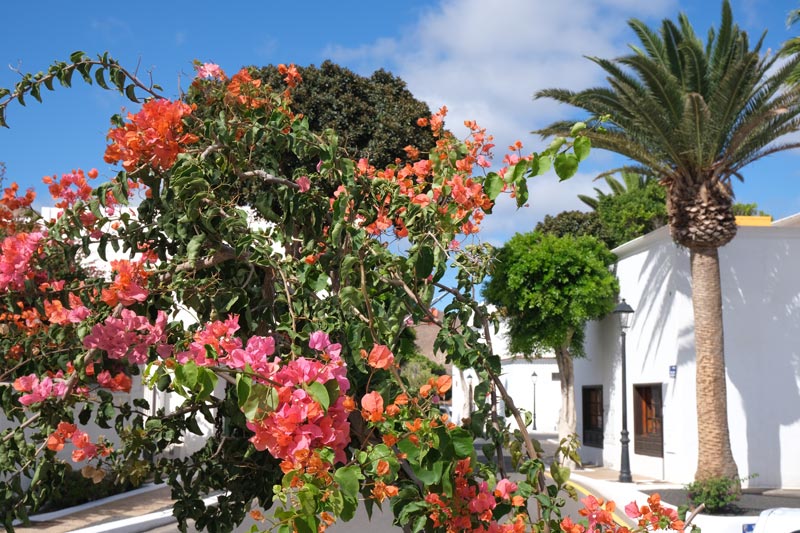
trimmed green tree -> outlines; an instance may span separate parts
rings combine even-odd
[[[532,232],[516,235],[497,251],[490,280],[485,286],[483,294],[487,301],[499,307],[507,319],[510,350],[516,353],[530,354],[545,348],[555,352],[561,378],[562,404],[559,420],[559,436],[563,438],[576,432],[573,357],[583,355],[584,326],[590,320],[602,318],[613,309],[618,289],[618,281],[607,267],[615,261],[615,257],[606,246],[591,236],[571,237]]]

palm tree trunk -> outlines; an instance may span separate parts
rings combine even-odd
[[[724,356],[722,305],[718,248],[714,247],[691,248],[692,294],[695,328],[696,366],[696,393],[698,436],[698,463],[695,480],[704,480],[715,477],[738,478],[738,470],[732,454],[729,432],[727,410],[726,371]]]

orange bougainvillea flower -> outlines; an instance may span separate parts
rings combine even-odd
[[[394,363],[394,356],[393,354],[386,345],[378,344],[374,344],[374,345],[368,356],[367,361],[370,366],[377,369],[386,369],[391,367]]]
[[[288,87],[293,88],[297,86],[302,80],[302,77],[294,64],[290,64],[288,67],[284,64],[280,64],[278,67],[279,74],[285,76],[284,81]]]
[[[128,114],[128,122],[123,126],[110,130],[107,137],[111,142],[106,149],[104,160],[109,163],[122,162],[123,168],[130,172],[139,166],[145,164],[162,171],[171,167],[177,158],[178,154],[184,151],[186,145],[199,141],[196,135],[184,132],[183,117],[190,115],[194,111],[192,107],[182,102],[160,99],[146,102],[137,114]]]
[[[390,470],[390,466],[388,462],[384,460],[379,460],[376,468],[376,472],[379,476],[383,476],[389,473]]]
[[[452,380],[451,376],[447,375],[442,375],[437,378],[436,383],[436,389],[439,394],[443,394],[447,392],[451,388],[452,384]]]
[[[400,490],[396,486],[392,485],[387,485],[381,481],[376,481],[375,485],[372,491],[372,497],[379,502],[382,502],[385,498],[389,497],[390,498],[396,496]]]
[[[430,378],[427,384],[423,385],[420,389],[420,395],[425,398],[429,396],[432,391],[436,391],[436,394],[443,395],[452,387],[452,378],[448,375],[442,375],[436,379]]]
[[[372,391],[364,396],[361,401],[362,409],[362,414],[365,420],[372,422],[378,422],[383,420],[384,408],[384,400],[378,392]]]

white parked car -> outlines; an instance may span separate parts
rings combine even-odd
[[[775,508],[763,511],[760,515],[752,533],[800,533],[800,509],[794,508]]]

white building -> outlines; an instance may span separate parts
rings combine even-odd
[[[502,365],[501,381],[509,392],[517,408],[528,412],[531,416],[531,424],[528,431],[556,432],[561,404],[560,379],[557,364],[553,354],[547,354],[543,357],[526,359],[520,355],[510,353],[506,337],[506,328],[501,326],[500,331],[492,336],[492,345],[496,354],[501,357]],[[470,410],[475,406],[472,392],[478,383],[473,370],[463,370],[453,367],[452,410],[453,420],[457,423],[469,415]],[[497,412],[501,414],[506,411],[498,394],[498,403]],[[515,420],[511,416],[505,419],[512,429],[517,429]],[[533,427],[534,412],[536,427]]]
[[[733,453],[741,477],[756,476],[745,483],[751,487],[800,488],[800,271],[800,214],[763,227],[741,226],[734,240],[719,250],[721,274],[729,422]],[[695,407],[695,353],[689,253],[673,243],[666,227],[617,248],[616,272],[620,282],[620,295],[635,309],[627,336],[627,406],[631,469],[633,473],[681,483],[692,482],[696,468],[698,424]],[[614,316],[588,325],[586,340],[587,359],[575,360],[577,419],[584,461],[619,469],[621,452],[621,349],[619,324]]]

